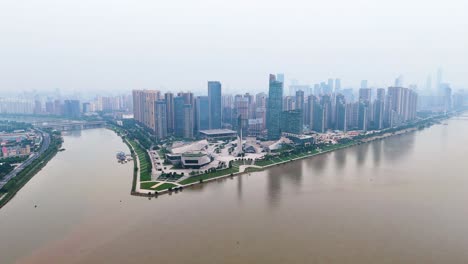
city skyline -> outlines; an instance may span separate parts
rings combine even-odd
[[[468,123],[468,0],[334,0],[320,1],[242,0],[230,1],[208,0],[138,0],[0,0],[0,235],[0,263],[9,263],[275,263],[468,263],[466,201],[468,184],[466,154]]]

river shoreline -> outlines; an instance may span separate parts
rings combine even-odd
[[[62,139],[57,139],[51,134],[51,141],[49,146],[41,156],[37,158],[34,162],[30,164],[21,171],[16,178],[10,180],[4,187],[6,187],[13,180],[15,185],[9,189],[4,194],[0,195],[0,209],[7,204],[10,200],[14,198],[17,193],[43,168],[47,165],[49,161],[53,159],[58,152],[62,144]],[[24,172],[24,175],[19,175]]]
[[[314,157],[320,155],[347,148],[391,137],[406,134],[426,128],[438,123],[441,121],[452,117],[452,115],[437,115],[417,122],[412,124],[408,127],[394,128],[390,131],[380,134],[382,131],[374,135],[371,134],[364,138],[360,139],[355,139],[351,142],[340,144],[335,144],[336,146],[331,149],[325,150],[294,158],[262,166],[254,165],[245,165],[244,170],[215,177],[200,180],[195,182],[184,184],[177,183],[179,186],[162,190],[152,190],[136,188],[136,185],[140,183],[139,178],[139,169],[138,158],[133,148],[122,134],[116,129],[112,127],[107,127],[121,137],[132,153],[135,167],[132,188],[131,195],[147,197],[157,197],[158,195],[175,192],[176,193],[183,190],[185,188],[189,188],[201,184],[226,178],[230,178],[244,174],[262,171],[275,166],[283,165],[287,163]]]

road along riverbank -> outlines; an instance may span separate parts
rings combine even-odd
[[[40,131],[43,135],[43,142],[40,150],[33,159],[27,160],[24,165],[20,165],[21,167],[18,171],[14,171],[14,175],[0,188],[0,208],[7,204],[23,186],[53,158],[59,150],[61,146],[63,141],[60,132],[44,131]]]

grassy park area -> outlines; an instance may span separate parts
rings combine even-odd
[[[136,141],[130,140],[129,141],[130,143],[134,149],[138,157],[140,164],[140,169],[139,167],[140,173],[140,181],[150,181],[151,179],[151,173],[152,167],[150,158],[148,154]]]
[[[233,174],[239,172],[239,168],[233,166],[233,167],[221,170],[219,170],[211,172],[204,174],[193,176],[178,183],[185,185],[186,184],[188,184],[198,182],[201,180],[205,180],[217,177],[229,175],[232,173]]]
[[[152,187],[158,184],[160,182],[143,182],[145,183],[141,183],[140,186],[141,189],[149,190],[162,191],[171,188],[176,187],[177,185],[170,183],[163,183],[159,185],[154,188]]]

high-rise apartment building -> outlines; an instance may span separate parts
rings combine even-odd
[[[155,135],[157,139],[163,139],[167,137],[167,108],[166,101],[164,100],[157,100],[155,103]]]
[[[183,138],[184,136],[184,107],[185,103],[184,102],[184,98],[181,96],[176,96],[178,97],[174,97],[174,135],[177,137]]]
[[[167,124],[167,130],[169,134],[175,133],[174,132],[174,95],[171,93],[169,92],[164,94],[164,98],[166,105],[166,110],[167,118],[166,116]]]
[[[416,118],[417,96],[416,92],[412,90],[407,88],[397,87],[389,87],[387,92],[386,117],[386,123],[387,127],[393,127],[405,122],[413,120]]]
[[[194,116],[193,105],[189,104],[184,104],[183,109],[183,137],[186,138],[193,138],[194,134]]]
[[[385,98],[385,89],[381,88],[380,87],[377,91],[376,100],[375,100],[373,105],[374,109],[374,116],[373,120],[374,126],[373,128],[379,130],[384,128]]]
[[[346,103],[344,95],[340,94],[338,94],[335,98],[336,103],[335,104],[335,109],[336,107],[335,114],[336,115],[335,122],[335,126],[337,130],[347,131],[346,108]]]
[[[73,118],[79,118],[81,115],[80,105],[80,101],[78,100],[65,100],[64,103],[64,114],[66,117]]]
[[[154,134],[159,138],[163,138],[161,134],[159,134],[160,129],[156,125],[160,123],[156,114],[156,101],[160,100],[160,92],[156,90],[133,90],[132,94],[133,98],[133,105],[134,119],[139,123],[149,129]],[[163,133],[164,137],[168,134],[167,133]],[[163,119],[167,122],[167,118]],[[167,131],[167,123],[165,126]]]

